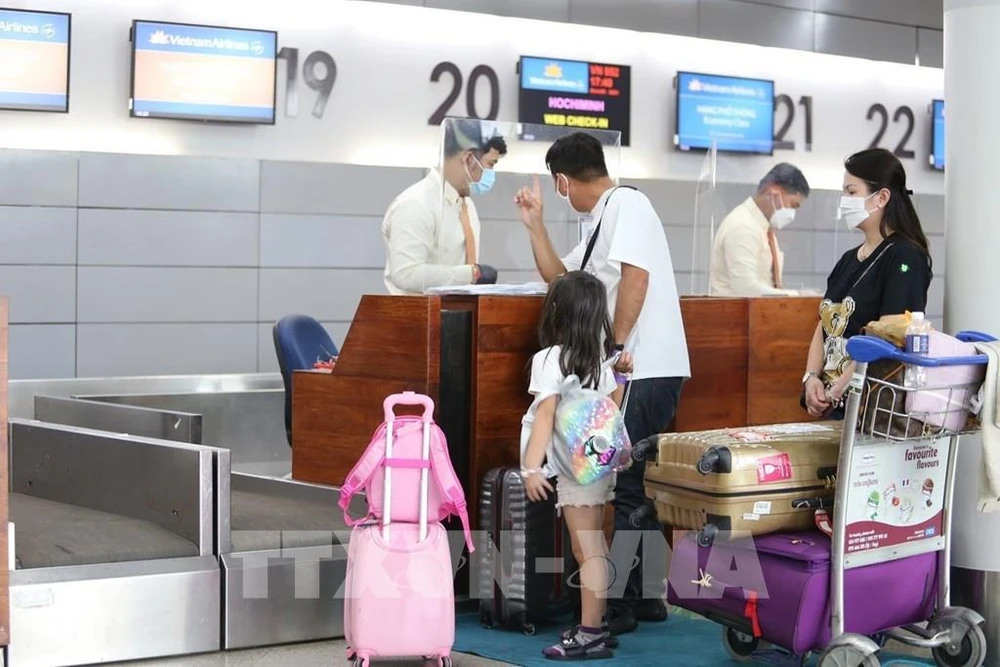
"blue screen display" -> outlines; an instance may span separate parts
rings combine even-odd
[[[588,94],[590,90],[590,65],[585,62],[561,60],[548,60],[530,57],[523,57],[520,64],[521,78],[521,88],[525,90],[537,90],[541,91],[583,94]]]
[[[933,121],[931,164],[935,170],[945,170],[945,121],[944,100],[934,100],[933,105],[932,117]]]
[[[275,100],[277,32],[141,21],[135,21],[133,32],[132,116],[256,123],[273,123],[275,119]]]
[[[714,144],[721,151],[769,154],[773,152],[774,106],[774,85],[772,81],[680,72],[677,78],[677,127],[675,142],[681,150],[708,149]]]
[[[18,110],[68,112],[70,32],[71,18],[69,14],[11,10],[0,10],[0,108]]]

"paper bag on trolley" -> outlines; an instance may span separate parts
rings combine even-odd
[[[879,320],[869,322],[864,328],[864,334],[873,336],[889,342],[899,348],[905,348],[906,334],[908,328],[911,321],[911,313],[907,312],[903,314],[887,316]]]

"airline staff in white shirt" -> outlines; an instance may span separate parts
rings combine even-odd
[[[505,139],[498,134],[484,135],[486,126],[474,120],[450,119],[445,123],[444,156],[442,168],[431,170],[424,179],[406,189],[390,204],[384,217],[382,229],[386,255],[384,281],[389,293],[394,295],[423,294],[430,287],[495,283],[498,275],[493,267],[479,263],[480,222],[471,195],[483,195],[489,192],[495,180],[494,166],[507,151]]]
[[[567,271],[584,269],[596,275],[607,288],[615,342],[633,355],[634,369],[626,394],[625,421],[632,443],[664,431],[673,420],[684,380],[690,376],[690,365],[673,266],[664,227],[648,198],[634,188],[618,187],[609,176],[601,143],[589,134],[579,132],[558,139],[547,152],[546,161],[557,195],[579,214],[590,214],[598,223],[590,239],[585,239],[563,259],[556,253],[543,222],[543,201],[537,176],[532,188],[523,188],[515,197],[523,223],[527,227],[538,270],[548,283]],[[667,612],[662,600],[664,574],[653,570],[664,567],[666,556],[656,557],[653,544],[640,546],[638,558],[648,557],[649,563],[632,568],[621,600],[609,600],[609,630],[616,635],[635,630],[638,621],[665,621]],[[641,530],[662,531],[643,488],[644,462],[618,474],[614,500],[616,532],[634,530],[629,521],[633,511],[646,504],[651,510]]]
[[[798,292],[782,287],[783,254],[778,245],[777,232],[793,222],[796,212],[810,194],[810,186],[801,171],[791,164],[781,163],[772,168],[759,183],[757,192],[731,211],[721,223],[713,242],[710,272],[710,294],[714,296],[736,296],[751,297],[767,295],[793,295]]]

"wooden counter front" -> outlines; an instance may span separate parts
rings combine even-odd
[[[818,323],[820,297],[794,297],[790,298],[764,298],[748,300],[748,340],[747,425],[761,425],[813,420],[799,403],[809,346]]]
[[[470,499],[479,499],[479,482],[488,471],[496,467],[518,465],[520,448],[521,420],[532,401],[528,393],[529,363],[538,348],[537,327],[541,311],[542,297],[465,297],[453,296],[443,298],[442,308],[446,310],[467,310],[472,313],[472,340],[471,357],[473,364],[470,393],[471,415],[469,473],[466,490]]]
[[[698,297],[681,298],[681,309],[690,360],[692,378],[685,383],[672,430],[680,432],[698,431],[734,425],[746,426],[748,370],[747,352],[748,342],[746,323],[748,315],[748,299]]]
[[[474,519],[479,480],[492,467],[517,464],[521,418],[531,402],[527,390],[530,357],[538,350],[537,326],[541,297],[488,296],[401,297],[364,296],[332,373],[296,372],[293,379],[293,478],[338,486],[359,457],[383,417],[381,406],[386,395],[408,390],[429,394],[439,404],[436,418],[448,436],[456,469],[466,489]],[[807,420],[797,401],[810,338],[818,318],[818,298],[735,299],[691,297],[680,301],[693,377],[685,385],[675,423],[663,427],[683,431]]]
[[[375,429],[383,420],[382,403],[387,395],[409,390],[437,397],[440,371],[440,300],[434,297],[403,297],[363,296],[337,360],[335,372],[299,371],[293,373],[292,437],[293,441],[292,474],[294,479],[317,483],[340,485],[367,445]]]

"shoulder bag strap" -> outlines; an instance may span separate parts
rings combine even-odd
[[[368,515],[361,519],[352,519],[348,512],[351,499],[371,478],[385,460],[385,439],[387,424],[383,424],[379,427],[362,456],[346,477],[340,489],[338,505],[343,512],[345,522],[348,526],[352,527],[368,519]]]
[[[878,254],[854,283],[848,291],[848,294],[862,281],[871,269],[879,260],[894,244],[890,243]]]
[[[455,472],[446,446],[441,439],[433,438],[431,444],[429,452],[431,470],[440,489],[445,497],[449,513],[458,517],[461,523],[466,543],[470,554],[475,551],[474,543],[472,538],[469,514],[465,494]],[[443,433],[439,433],[439,438],[444,438]]]
[[[595,247],[597,239],[599,234],[604,213],[610,200],[611,196],[613,196],[614,192],[623,187],[629,189],[636,190],[638,189],[632,186],[622,185],[624,186],[616,186],[611,192],[608,197],[597,224],[594,229],[589,240],[582,263],[579,270],[584,270],[589,262]]]

